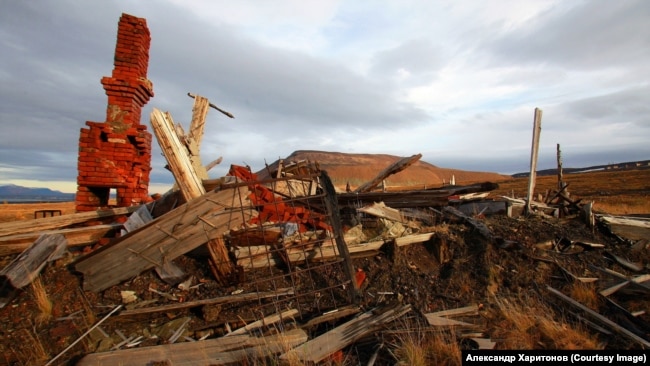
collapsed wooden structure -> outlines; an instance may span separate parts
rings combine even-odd
[[[74,262],[74,269],[82,274],[84,291],[100,292],[154,269],[164,281],[185,287],[186,275],[173,263],[180,255],[198,251],[208,260],[213,277],[222,285],[237,283],[243,290],[226,296],[151,306],[146,305],[121,311],[114,316],[130,317],[231,304],[246,304],[239,314],[242,318],[257,319],[223,336],[198,342],[177,342],[187,323],[177,325],[167,344],[137,348],[137,339],[125,339],[111,351],[89,354],[80,361],[81,365],[138,364],[153,362],[170,362],[174,364],[226,364],[275,355],[280,359],[317,363],[411,311],[410,304],[394,303],[365,311],[358,305],[366,274],[353,266],[353,259],[377,254],[388,246],[400,247],[430,241],[434,235],[422,223],[433,223],[437,214],[460,220],[500,248],[507,249],[516,244],[501,241],[475,216],[497,212],[513,215],[513,207],[528,205],[538,214],[571,215],[585,210],[566,194],[566,185],[547,195],[546,203],[519,201],[513,198],[485,200],[486,193],[498,187],[492,183],[442,187],[437,189],[394,191],[375,190],[383,180],[419,160],[419,154],[397,161],[366,184],[347,192],[337,192],[326,172],[320,171],[316,162],[283,162],[262,181],[249,168],[232,165],[228,176],[210,180],[200,158],[200,144],[208,108],[218,108],[201,96],[190,95],[194,100],[193,116],[188,135],[168,114],[155,109],[151,115],[152,127],[176,181],[175,189],[158,200],[144,205],[87,212],[0,225],[0,256],[23,252],[17,261],[29,261],[29,265],[13,264],[2,271],[4,288],[15,292],[34,278],[47,261],[57,258],[65,248],[80,246],[94,249]],[[493,348],[495,343],[476,331],[476,325],[453,317],[478,314],[479,305],[424,314],[431,327],[469,329],[466,336],[482,348]],[[601,292],[604,297],[628,288],[647,292],[648,276],[630,277],[609,273],[620,281]],[[323,322],[340,322],[338,326],[311,339],[307,330]],[[587,219],[619,228],[627,222],[589,213]],[[602,249],[597,243],[550,243],[550,249],[561,250],[574,245]],[[442,264],[448,260],[446,248],[439,244],[436,256]],[[628,336],[629,332],[602,320],[616,332]],[[630,339],[646,347],[645,339],[630,335]],[[550,287],[549,291],[564,301],[571,301]],[[588,281],[561,268],[571,279]],[[10,302],[12,296],[3,296],[0,307]],[[621,264],[634,267],[620,258],[614,258]],[[174,295],[159,293],[171,299]]]

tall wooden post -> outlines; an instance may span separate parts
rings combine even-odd
[[[533,198],[534,191],[536,179],[537,163],[538,158],[539,142],[541,131],[541,124],[542,110],[538,108],[535,108],[534,117],[534,122],[532,142],[531,150],[530,171],[529,181],[528,188],[526,204],[526,213],[531,212],[531,202]]]
[[[560,145],[558,142],[557,147],[557,161],[558,181],[558,189],[561,191],[564,187],[562,162]]]

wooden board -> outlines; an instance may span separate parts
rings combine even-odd
[[[236,187],[207,193],[159,217],[155,220],[81,259],[74,267],[84,275],[84,289],[91,291],[101,291],[139,274],[145,271],[188,252],[211,240],[221,236],[232,228],[238,228],[257,214],[251,207],[241,207],[240,203],[247,202],[247,187]]]
[[[179,366],[242,364],[246,361],[250,361],[259,358],[268,357],[305,342],[308,338],[306,332],[300,329],[294,329],[282,333],[263,337],[252,337],[245,335],[239,335],[193,342],[176,343],[157,346],[135,348],[87,355],[76,364],[80,366],[110,366],[115,365],[132,366],[150,365],[154,363]]]
[[[122,226],[121,224],[111,224],[109,225],[99,225],[75,228],[56,230],[50,230],[0,237],[0,256],[20,253],[26,249],[43,234],[53,235],[57,234],[66,238],[69,247],[77,247],[95,244],[101,237],[112,236],[119,231]]]

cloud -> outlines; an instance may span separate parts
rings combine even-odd
[[[553,165],[555,143],[561,143],[568,155],[585,161],[650,155],[646,146],[650,64],[648,16],[650,7],[644,0],[567,2],[558,0],[421,2],[358,2],[320,1],[316,4],[285,0],[275,3],[161,0],[153,2],[38,1],[6,3],[0,16],[0,45],[5,51],[0,60],[0,180],[45,177],[52,180],[76,180],[77,138],[86,121],[104,121],[107,100],[99,80],[112,72],[117,24],[122,11],[146,19],[152,36],[148,77],[153,82],[155,97],[143,108],[142,123],[149,125],[149,113],[154,107],[171,113],[176,122],[188,127],[193,102],[185,93],[198,93],[237,117],[232,120],[210,109],[201,150],[205,163],[222,155],[225,162],[209,173],[214,177],[225,174],[229,164],[248,163],[255,169],[297,150],[306,149],[408,156],[421,151],[424,160],[437,165],[472,170],[510,172],[527,170],[534,107],[544,110],[541,158]],[[158,145],[153,143],[152,182],[168,184],[173,180]]]

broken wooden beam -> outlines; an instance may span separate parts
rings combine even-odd
[[[159,110],[154,108],[150,116],[150,121],[158,142],[184,198],[188,201],[204,194],[205,192],[201,178],[197,175],[187,150],[180,140],[173,121],[169,113],[164,113]]]
[[[376,187],[385,179],[389,176],[397,173],[407,168],[419,160],[422,156],[422,154],[417,154],[410,157],[400,159],[383,170],[374,178],[366,183],[363,184],[355,189],[352,193],[361,193],[370,191]]]
[[[140,228],[91,253],[77,262],[75,268],[84,275],[84,289],[91,291],[100,291],[137,275],[144,271],[163,264],[204,244],[208,241],[222,236],[231,229],[237,228],[257,215],[253,208],[239,206],[248,202],[246,187],[235,187],[207,193],[169,212]]]

